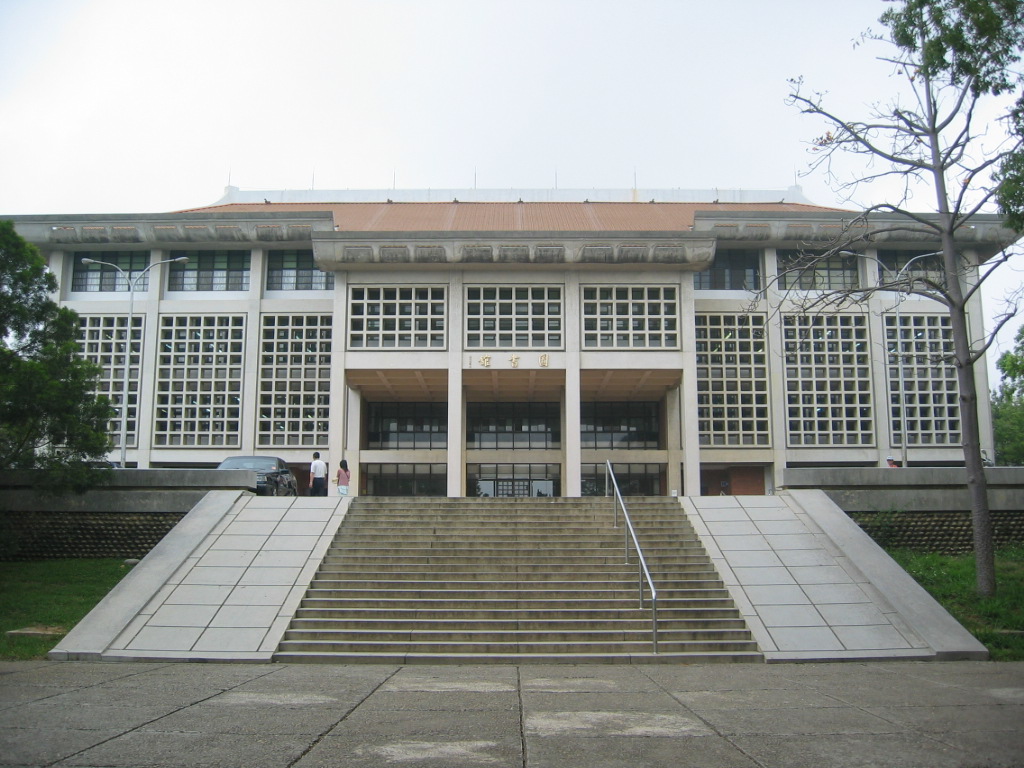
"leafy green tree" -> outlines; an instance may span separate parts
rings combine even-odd
[[[890,54],[880,58],[894,67],[896,91],[888,100],[872,105],[866,118],[851,120],[828,109],[825,94],[804,92],[802,80],[795,80],[788,100],[802,112],[823,119],[828,129],[811,144],[816,156],[811,168],[825,171],[850,201],[865,184],[882,180],[898,182],[889,200],[866,207],[822,257],[863,249],[872,239],[891,237],[939,243],[935,256],[942,279],[932,279],[925,270],[885,276],[879,285],[817,299],[819,305],[834,308],[881,290],[928,297],[947,307],[955,352],[943,361],[956,369],[960,396],[962,440],[972,514],[978,593],[984,597],[995,594],[994,550],[981,443],[975,364],[982,358],[997,330],[1015,314],[1016,307],[1007,308],[990,337],[978,339],[968,324],[968,304],[999,265],[1014,255],[1009,249],[991,260],[984,270],[962,235],[970,232],[972,217],[998,207],[1010,229],[1004,245],[1010,246],[1024,225],[1024,102],[1018,65],[1024,40],[1024,0],[900,0],[880,18],[889,35],[864,35],[865,42],[887,44]],[[922,184],[936,201],[934,213],[922,216],[910,204],[911,192]],[[847,176],[841,158],[854,158],[860,169]],[[1003,141],[994,140],[995,128],[1003,130]],[[997,120],[990,119],[993,108],[1002,112]]]
[[[89,487],[101,478],[88,464],[103,458],[111,446],[107,428],[113,410],[106,398],[95,396],[99,368],[80,357],[76,338],[79,318],[72,310],[60,307],[50,296],[58,285],[39,250],[19,236],[10,221],[0,221],[0,470],[44,470],[38,474],[40,487],[53,489]]]
[[[1019,466],[1024,465],[1024,326],[1017,332],[1014,349],[1001,355],[996,364],[1002,376],[1002,381],[997,391],[993,392],[991,403],[996,457],[996,463],[1000,465]]]

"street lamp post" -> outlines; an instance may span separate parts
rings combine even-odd
[[[117,271],[128,287],[129,298],[126,327],[125,356],[122,384],[122,396],[120,438],[120,465],[122,469],[126,468],[126,454],[128,409],[132,347],[134,303],[134,295],[137,284],[150,270],[159,265],[171,263],[187,263],[189,259],[183,256],[153,263],[133,277],[117,264],[83,257],[81,261],[84,264],[95,264],[110,267]]]

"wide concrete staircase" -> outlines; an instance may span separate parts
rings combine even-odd
[[[408,663],[635,662],[761,661],[761,654],[676,500],[661,498],[627,499],[658,593],[658,653],[654,653],[649,599],[641,608],[636,556],[625,562],[625,528],[613,526],[613,507],[608,499],[448,499],[368,497],[355,499],[274,658],[279,661]]]

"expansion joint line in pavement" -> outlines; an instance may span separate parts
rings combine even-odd
[[[527,750],[527,744],[525,728],[525,720],[523,700],[523,690],[521,672],[521,667],[516,664],[516,674],[518,699],[519,729],[521,744],[522,768],[527,768],[528,763]]]
[[[303,758],[321,742],[331,730],[335,728],[349,716],[371,696],[392,679],[400,670],[401,670],[400,666],[396,668],[342,715],[338,720],[326,728],[313,739],[310,744],[291,761],[286,768],[290,768]]]
[[[697,720],[704,724],[708,729],[746,757],[751,763],[760,768],[767,768],[766,764],[756,758],[717,727],[690,707],[670,690],[661,683],[650,676],[645,669],[643,673],[653,684],[664,692],[693,716]]]
[[[272,671],[265,674],[239,683],[229,688],[219,690],[202,699],[184,704],[176,708],[126,730],[82,749],[77,752],[64,756],[50,763],[51,765],[68,760],[96,747],[155,723],[162,719],[195,705],[209,700],[226,692],[250,683],[272,673]],[[153,670],[143,670],[116,679],[125,679],[149,673]],[[97,683],[93,686],[83,686],[83,689],[99,686],[112,681],[109,680]],[[178,663],[165,665],[169,667],[178,666]]]

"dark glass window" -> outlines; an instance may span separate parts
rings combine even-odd
[[[811,290],[845,290],[858,288],[857,255],[832,255],[827,257],[819,253],[796,250],[778,250],[778,261],[779,284],[782,289]]]
[[[168,289],[172,291],[245,291],[249,289],[250,264],[250,252],[246,250],[230,251],[219,250],[215,251],[171,251],[170,258],[188,257],[189,262],[171,264]]]
[[[362,466],[366,496],[447,496],[447,464],[414,464],[367,464]]]
[[[467,449],[544,449],[559,448],[561,444],[561,412],[559,403],[467,403]]]
[[[581,447],[595,449],[658,449],[660,441],[660,404],[656,402],[583,402],[581,406]]]
[[[267,276],[267,290],[331,290],[334,286],[334,274],[322,271],[316,266],[312,250],[273,250],[268,253]]]
[[[467,464],[467,496],[474,497],[553,497],[561,495],[560,478],[560,464]]]
[[[695,290],[761,290],[761,252],[757,250],[717,250],[712,267],[704,271],[695,274]]]
[[[879,250],[878,255],[881,264],[886,268],[879,270],[879,279],[884,282],[893,282],[902,271],[901,283],[907,283],[909,288],[909,277],[924,279],[935,285],[944,287],[946,283],[941,254],[922,251],[907,251]]]
[[[447,424],[448,412],[447,403],[416,402],[367,403],[367,448],[379,450],[406,449],[442,449],[447,447]]]
[[[613,463],[613,470],[620,492],[624,496],[659,496],[664,494],[666,468],[663,464],[645,463]],[[606,489],[606,464],[581,464],[582,496],[604,496]],[[613,493],[610,482],[608,482],[608,492]]]
[[[128,280],[135,280],[150,266],[150,251],[137,251],[117,252],[101,251],[99,252],[76,252],[74,256],[74,265],[71,290],[87,292],[127,292],[129,288]],[[135,291],[148,291],[149,274],[145,274],[135,285]],[[103,264],[82,264],[83,257],[107,263]],[[114,264],[127,274],[128,281],[117,269],[107,264]]]

